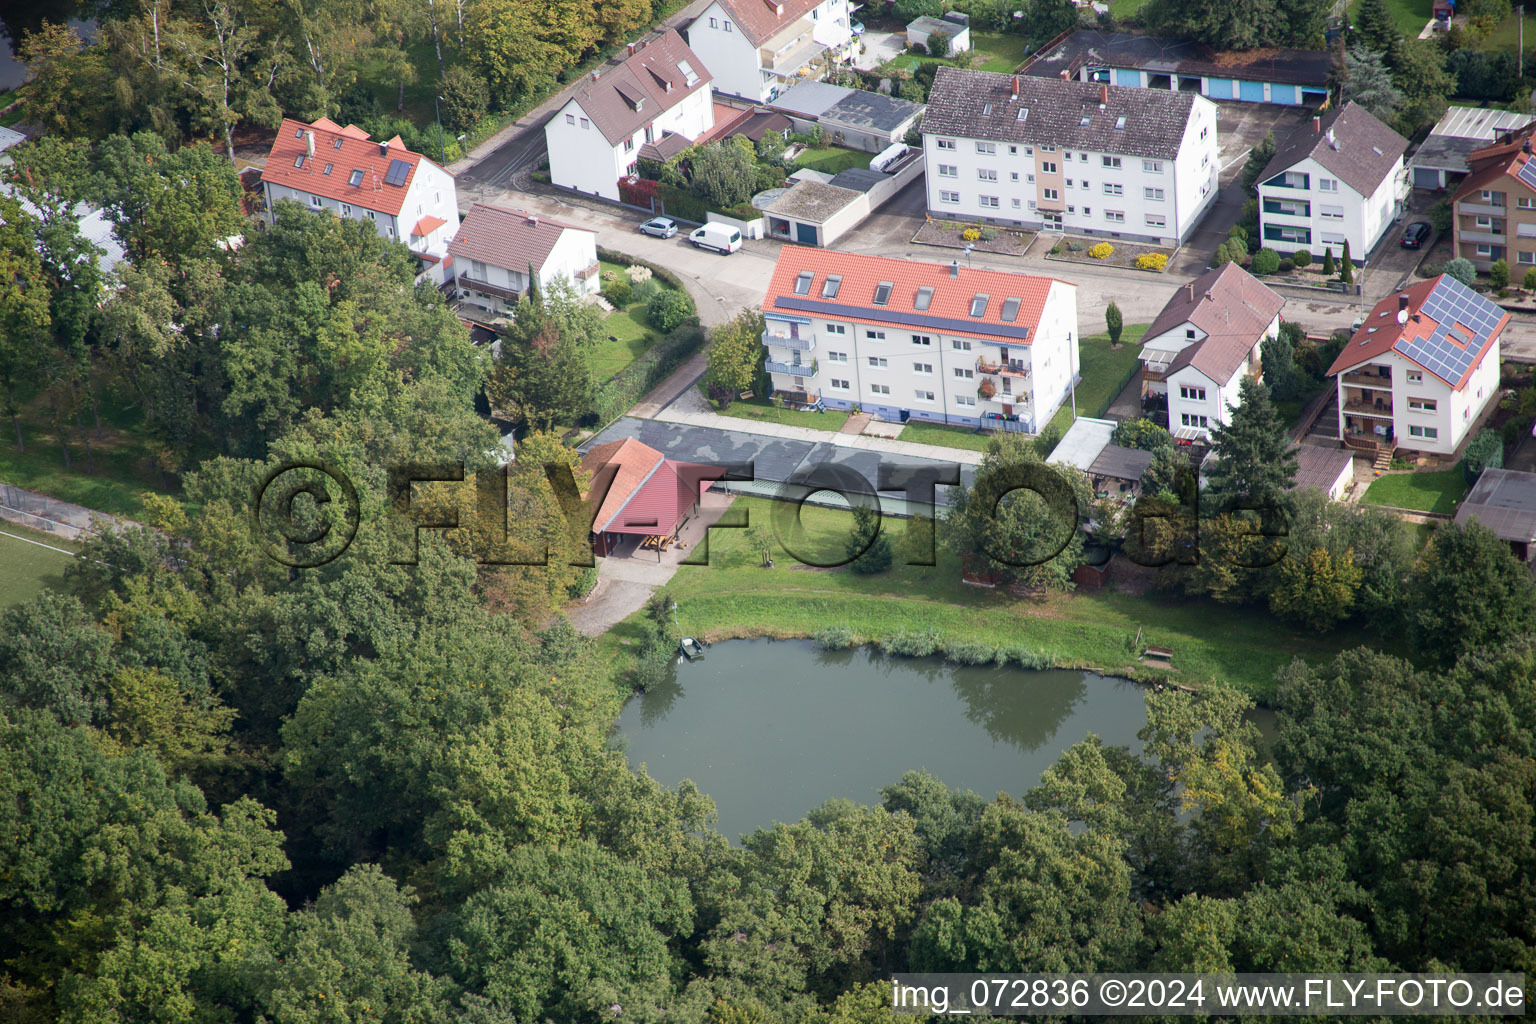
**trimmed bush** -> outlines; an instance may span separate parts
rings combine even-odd
[[[1280,257],[1277,251],[1267,247],[1261,249],[1253,255],[1251,262],[1251,272],[1258,276],[1273,274],[1279,269]]]
[[[1303,268],[1312,263],[1313,259],[1312,255],[1308,250],[1302,249],[1293,253],[1291,259],[1296,267]]]
[[[1463,257],[1455,257],[1444,265],[1442,272],[1470,288],[1474,286],[1476,278],[1476,270],[1471,261]]]
[[[628,279],[622,276],[616,276],[605,281],[602,288],[601,293],[606,300],[616,308],[626,307],[631,302],[632,287]]]
[[[995,227],[987,226],[983,226],[980,231],[981,240],[986,241],[993,241],[998,237],[999,233]]]
[[[1523,288],[1527,291],[1536,291],[1536,266],[1526,270],[1522,283]]]
[[[941,639],[935,630],[913,631],[902,629],[881,641],[881,648],[888,654],[907,657],[922,657],[931,656],[941,648]]]
[[[1162,272],[1166,268],[1169,260],[1167,255],[1160,253],[1147,253],[1136,258],[1135,265],[1138,269]]]
[[[678,290],[665,290],[653,296],[648,302],[646,312],[647,322],[653,327],[664,332],[671,332],[683,324],[694,312],[693,303],[685,292]]]
[[[1501,468],[1503,464],[1503,438],[1497,431],[1485,428],[1468,444],[1462,464],[1463,470],[1469,484],[1475,483],[1484,470]]]
[[[1101,260],[1106,259],[1114,253],[1114,248],[1109,242],[1100,242],[1088,249],[1088,255],[1092,258]]]
[[[981,231],[977,228],[971,227],[963,230],[961,234],[962,240],[968,242],[975,242],[981,238]]]
[[[991,645],[973,642],[957,642],[946,646],[944,654],[946,660],[960,664],[970,666],[989,664],[995,660],[996,648]]]
[[[817,631],[813,636],[814,641],[824,650],[842,650],[854,646],[855,640],[852,630],[846,626],[834,626]]]
[[[1293,260],[1287,258],[1283,258],[1279,260],[1278,268],[1278,272],[1283,273],[1289,273],[1295,270],[1296,266]]]
[[[1489,272],[1490,284],[1495,289],[1501,290],[1507,288],[1510,282],[1510,268],[1507,260],[1500,258],[1491,264]]]

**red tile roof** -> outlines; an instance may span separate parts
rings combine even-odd
[[[1465,370],[1453,379],[1402,350],[1421,351],[1421,343],[1429,341],[1441,324],[1422,310],[1426,302],[1442,281],[1454,281],[1443,275],[1420,282],[1402,292],[1394,293],[1379,301],[1327,371],[1329,375],[1337,374],[1392,353],[1434,374],[1457,391],[1464,387],[1509,320],[1510,315],[1479,296],[1474,297],[1488,306],[1492,330],[1481,336],[1474,325],[1457,322],[1448,339],[1465,353],[1475,346],[1465,360]],[[1403,297],[1407,298],[1408,317],[1400,324],[1396,315]],[[1454,290],[1467,291],[1463,286],[1451,285]]]
[[[420,219],[410,233],[416,237],[427,237],[433,232],[447,223],[444,219],[429,215]]]
[[[759,46],[779,31],[808,15],[822,0],[717,0],[721,7],[749,39],[753,46]]]
[[[669,535],[698,501],[701,483],[718,478],[723,472],[716,467],[665,459],[662,453],[631,437],[592,448],[581,458],[582,469],[594,478],[609,463],[617,464],[617,471],[593,522],[593,533],[628,533],[647,535]]]
[[[593,532],[603,532],[606,524],[616,517],[626,503],[665,459],[662,453],[632,438],[628,438],[595,447],[583,455],[581,462],[583,470],[593,479],[601,469],[611,463],[617,465],[617,473],[607,491],[594,521]]]
[[[1168,367],[1169,374],[1190,365],[1221,386],[1228,384],[1245,359],[1262,340],[1268,328],[1280,310],[1284,300],[1235,263],[1228,263],[1179,288],[1164,307],[1144,336],[1154,338],[1186,322],[1191,323],[1207,336],[1203,339],[1180,350]]]
[[[1453,202],[1460,202],[1507,176],[1514,179],[1515,183],[1526,190],[1536,192],[1536,187],[1526,180],[1531,174],[1521,177],[1521,171],[1532,158],[1531,154],[1521,151],[1517,146],[1511,150],[1507,147],[1494,146],[1480,150],[1468,157],[1469,165],[1474,169],[1462,181],[1453,196]]]
[[[475,202],[465,215],[448,249],[450,255],[478,261],[505,269],[522,272],[530,265],[538,272],[565,231],[580,231],[595,234],[592,230],[575,226],[524,211]]]
[[[931,328],[952,335],[991,339],[1001,336],[1018,345],[1031,343],[1054,278],[1011,273],[787,245],[782,247],[762,307],[765,311],[803,315],[816,313],[854,322]],[[827,276],[840,274],[842,279],[834,298],[822,295]],[[1019,300],[1018,312],[1012,321],[1002,319],[1003,304],[1010,298]],[[794,285],[802,271],[814,274],[808,291],[797,295]],[[875,305],[876,287],[888,281],[892,286],[886,305]],[[920,288],[933,289],[927,309],[916,309],[916,298]],[[974,298],[987,295],[984,316],[970,316]]]
[[[261,175],[264,181],[398,217],[420,161],[438,166],[422,155],[408,151],[396,138],[386,148],[369,140],[367,133],[352,125],[342,128],[324,117],[310,125],[284,118]],[[399,186],[385,183],[392,161],[405,161],[409,170]],[[305,131],[314,132],[314,156],[296,167],[299,158],[306,156]],[[353,171],[362,171],[358,185],[352,185]]]

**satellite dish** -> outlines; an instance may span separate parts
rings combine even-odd
[[[1401,325],[1406,323],[1409,317],[1408,310],[1406,308],[1398,310],[1396,320]]]

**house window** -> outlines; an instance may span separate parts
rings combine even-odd
[[[1524,265],[1536,265],[1536,253],[1523,251],[1517,253],[1517,263]]]
[[[879,282],[873,296],[873,304],[883,306],[887,304],[894,286],[893,282]],[[883,340],[884,336],[882,331],[881,337]]]
[[[1331,220],[1342,220],[1344,216],[1344,211],[1342,206],[1320,205],[1319,210],[1320,218]]]
[[[733,32],[733,26],[731,21],[727,20],[723,22],[723,30],[727,33]]]
[[[886,357],[877,357],[871,356],[867,357],[868,365],[873,368],[887,368],[888,365]]]
[[[1326,245],[1338,245],[1342,246],[1344,242],[1343,234],[1327,232],[1320,232],[1320,241]]]
[[[979,206],[986,208],[998,208],[1000,205],[999,197],[993,196],[979,196]]]
[[[959,193],[954,191],[941,191],[939,193],[940,202],[955,204],[959,203],[960,199]]]
[[[918,389],[914,391],[914,397],[919,401],[930,402],[934,401],[934,392],[925,390]]]
[[[846,379],[830,378],[830,387],[837,390],[850,390],[850,381]]]
[[[837,274],[829,274],[824,280],[823,288],[821,294],[822,298],[829,299],[836,298],[840,289],[842,280],[842,276]]]
[[[1522,196],[1517,198],[1517,207],[1521,209],[1536,209],[1536,199],[1529,197]]]
[[[1164,201],[1165,197],[1165,191],[1161,188],[1146,187],[1144,190],[1144,198],[1153,201]]]
[[[886,333],[882,330],[866,329],[866,339],[872,341],[882,341],[886,340]]]
[[[934,290],[931,286],[924,286],[917,289],[914,298],[914,309],[918,311],[924,311],[929,308],[933,296]],[[915,342],[918,336],[913,336]]]
[[[971,396],[961,395],[956,395],[954,400],[957,406],[975,406],[976,402],[975,398]]]
[[[1021,208],[1021,201],[1018,197],[1011,198],[1011,204],[1012,208],[1017,209]]]
[[[361,169],[353,169],[349,176],[349,184],[353,187],[357,187],[361,185],[363,179],[364,173]]]
[[[305,154],[301,154],[294,160],[294,167],[298,169],[302,169],[304,164],[305,158]]]
[[[1180,385],[1180,395],[1181,399],[1197,401],[1206,401],[1206,390],[1202,387],[1197,387]]]
[[[871,384],[870,387],[871,393],[877,395],[884,395],[888,396],[890,393],[890,388],[888,385],[876,384]]]
[[[583,116],[579,118],[580,123],[580,127],[584,130],[589,129],[590,125],[589,119]]]
[[[334,165],[331,163],[327,163],[324,168],[323,173],[324,175],[329,176],[331,173]]]
[[[932,375],[932,364],[917,362],[913,362],[913,371],[920,375]]]
[[[829,362],[840,363],[848,363],[848,354],[845,352],[834,352],[828,351],[828,358]]]
[[[1284,226],[1269,224],[1264,224],[1264,236],[1265,240],[1280,241],[1295,244],[1306,244],[1310,242],[1311,228]],[[1325,236],[1324,241],[1328,241]]]
[[[990,155],[994,155],[996,151],[995,143],[989,142],[976,142],[976,152],[979,154]]]
[[[978,169],[978,179],[984,181],[997,181],[997,173],[995,169]]]
[[[1185,333],[1186,339],[1192,340],[1196,338],[1196,331],[1192,328],[1186,328]]]
[[[1010,181],[1017,182],[1020,180],[1019,172],[1015,171],[1010,173]]]
[[[576,124],[576,119],[574,114],[568,113],[565,116],[565,124],[573,126]]]
[[[323,204],[321,197],[317,196],[310,196],[311,206],[318,208],[322,206]]]
[[[1012,378],[1005,376],[1001,378],[1001,392],[1004,394],[1011,394]]]
[[[1106,210],[1104,215],[1107,222],[1112,223],[1124,223],[1125,219],[1125,215],[1123,211],[1114,211]]]
[[[797,276],[793,286],[794,293],[798,295],[808,295],[814,275],[813,272],[807,271],[802,271]]]
[[[1146,226],[1160,228],[1166,227],[1166,217],[1162,215],[1149,214],[1144,217]]]
[[[718,19],[712,16],[709,20],[709,27],[712,29],[718,28]]]
[[[958,367],[953,369],[953,375],[958,378],[967,379],[974,379],[974,371],[971,369]]]
[[[634,143],[633,138],[626,138],[624,142],[624,152],[632,152],[634,148]]]
[[[970,316],[974,318],[980,318],[985,316],[987,306],[989,299],[989,295],[984,293],[974,295],[970,305]]]
[[[1416,425],[1409,425],[1409,432],[1410,437],[1433,440],[1438,438],[1438,429],[1435,427],[1431,427]]]
[[[1147,173],[1155,173],[1159,174],[1163,172],[1163,165],[1161,160],[1143,160],[1143,171]]]
[[[1481,257],[1492,257],[1492,246],[1487,244],[1479,244],[1476,249],[1476,254]]]
[[[1433,399],[1410,397],[1408,401],[1409,410],[1425,412],[1437,412],[1437,400]]]
[[[366,211],[366,215],[370,221],[376,220],[376,215],[374,211],[370,210]]]
[[[1199,427],[1204,428],[1208,426],[1208,418],[1203,415],[1186,414],[1181,414],[1181,421],[1184,426],[1189,427]]]
[[[1070,189],[1074,186],[1074,179],[1066,179],[1065,182],[1066,187]],[[1087,188],[1088,184],[1085,180],[1083,183],[1083,187]]]
[[[1123,195],[1123,187],[1121,184],[1109,183],[1103,183],[1103,194],[1116,196]]]
[[[952,339],[951,346],[952,350],[965,351],[972,351],[972,345],[969,340],[961,339]]]
[[[911,338],[913,344],[926,347],[931,346],[931,336],[913,334]]]
[[[1045,188],[1043,191],[1043,198],[1046,200],[1059,200],[1059,194],[1058,190],[1051,188]]]
[[[827,334],[846,335],[846,325],[831,323],[825,324],[825,330]]]
[[[1423,375],[1422,371],[1418,370],[1408,370],[1406,373],[1406,381],[1409,383],[1422,383]]]
[[[1492,228],[1492,218],[1488,216],[1478,216],[1476,219],[1476,226],[1479,228]]]
[[[938,175],[944,177],[957,177],[958,169],[956,165],[952,165],[938,164]]]
[[[945,150],[952,151],[956,150],[957,146],[956,140],[952,139],[935,139],[935,145],[938,150]]]
[[[1041,169],[1042,173],[1057,173],[1058,168],[1056,163],[1048,161],[1044,161],[1041,165]]]
[[[1106,168],[1119,169],[1122,165],[1122,161],[1120,157],[1104,156],[1101,159],[1102,166]]]
[[[343,144],[343,139],[339,138],[335,139],[332,147],[337,150],[341,149]]]
[[[1069,214],[1076,214],[1076,207],[1069,204],[1066,208],[1066,212]]]
[[[352,207],[347,204],[343,204],[341,208],[342,210],[342,215],[349,217],[352,215]]]
[[[1328,192],[1338,192],[1338,180],[1324,177],[1318,178],[1318,187],[1319,191]]]

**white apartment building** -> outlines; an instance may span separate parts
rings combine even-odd
[[[381,236],[401,241],[430,264],[441,260],[459,224],[454,176],[430,159],[407,150],[398,136],[385,142],[372,142],[368,133],[351,124],[344,128],[324,117],[309,125],[284,118],[261,175],[268,211],[280,200],[294,200],[313,210],[326,210],[340,217],[371,221]]]
[[[1348,446],[1367,450],[1397,447],[1444,455],[1456,453],[1500,393],[1499,338],[1510,317],[1507,312],[1454,279],[1443,275],[1384,298],[1376,305],[1328,371],[1336,377],[1340,436]]]
[[[675,31],[670,30],[631,45],[632,54],[619,66],[591,74],[545,127],[552,183],[618,201],[618,180],[635,173],[641,154],[664,160],[687,147],[714,128],[711,73]]]
[[[849,57],[856,42],[851,32],[850,0],[715,0],[687,27],[688,43],[714,77],[716,90],[755,102],[769,102],[794,83],[811,77],[811,62],[829,51],[840,60]]]
[[[1264,339],[1278,337],[1283,299],[1233,262],[1178,288],[1142,338],[1142,396],[1167,395],[1168,429],[1178,440],[1208,441],[1212,426],[1230,424],[1232,411],[1240,405],[1240,385],[1244,376],[1261,376],[1261,347]]]
[[[1403,158],[1408,142],[1353,101],[1303,125],[1283,141],[1258,182],[1262,244],[1286,255],[1304,249],[1320,261],[1327,249],[1338,258],[1347,239],[1352,261],[1363,263],[1396,218],[1410,190]]]
[[[923,124],[928,211],[932,216],[1170,245],[1182,245],[1218,194],[1217,105],[1197,94],[1018,76],[941,67],[935,78]]]
[[[1067,398],[1078,369],[1076,286],[1056,279],[786,245],[782,248],[762,308],[767,323],[763,338],[775,394],[792,403],[864,411],[887,421],[917,420],[1036,433]]]
[[[595,295],[601,287],[595,231],[563,223],[523,211],[477,203],[470,208],[447,250],[453,260],[450,272],[462,297],[494,313],[503,311],[529,292],[531,280],[536,279],[544,292],[559,279],[568,281],[578,296]]]

